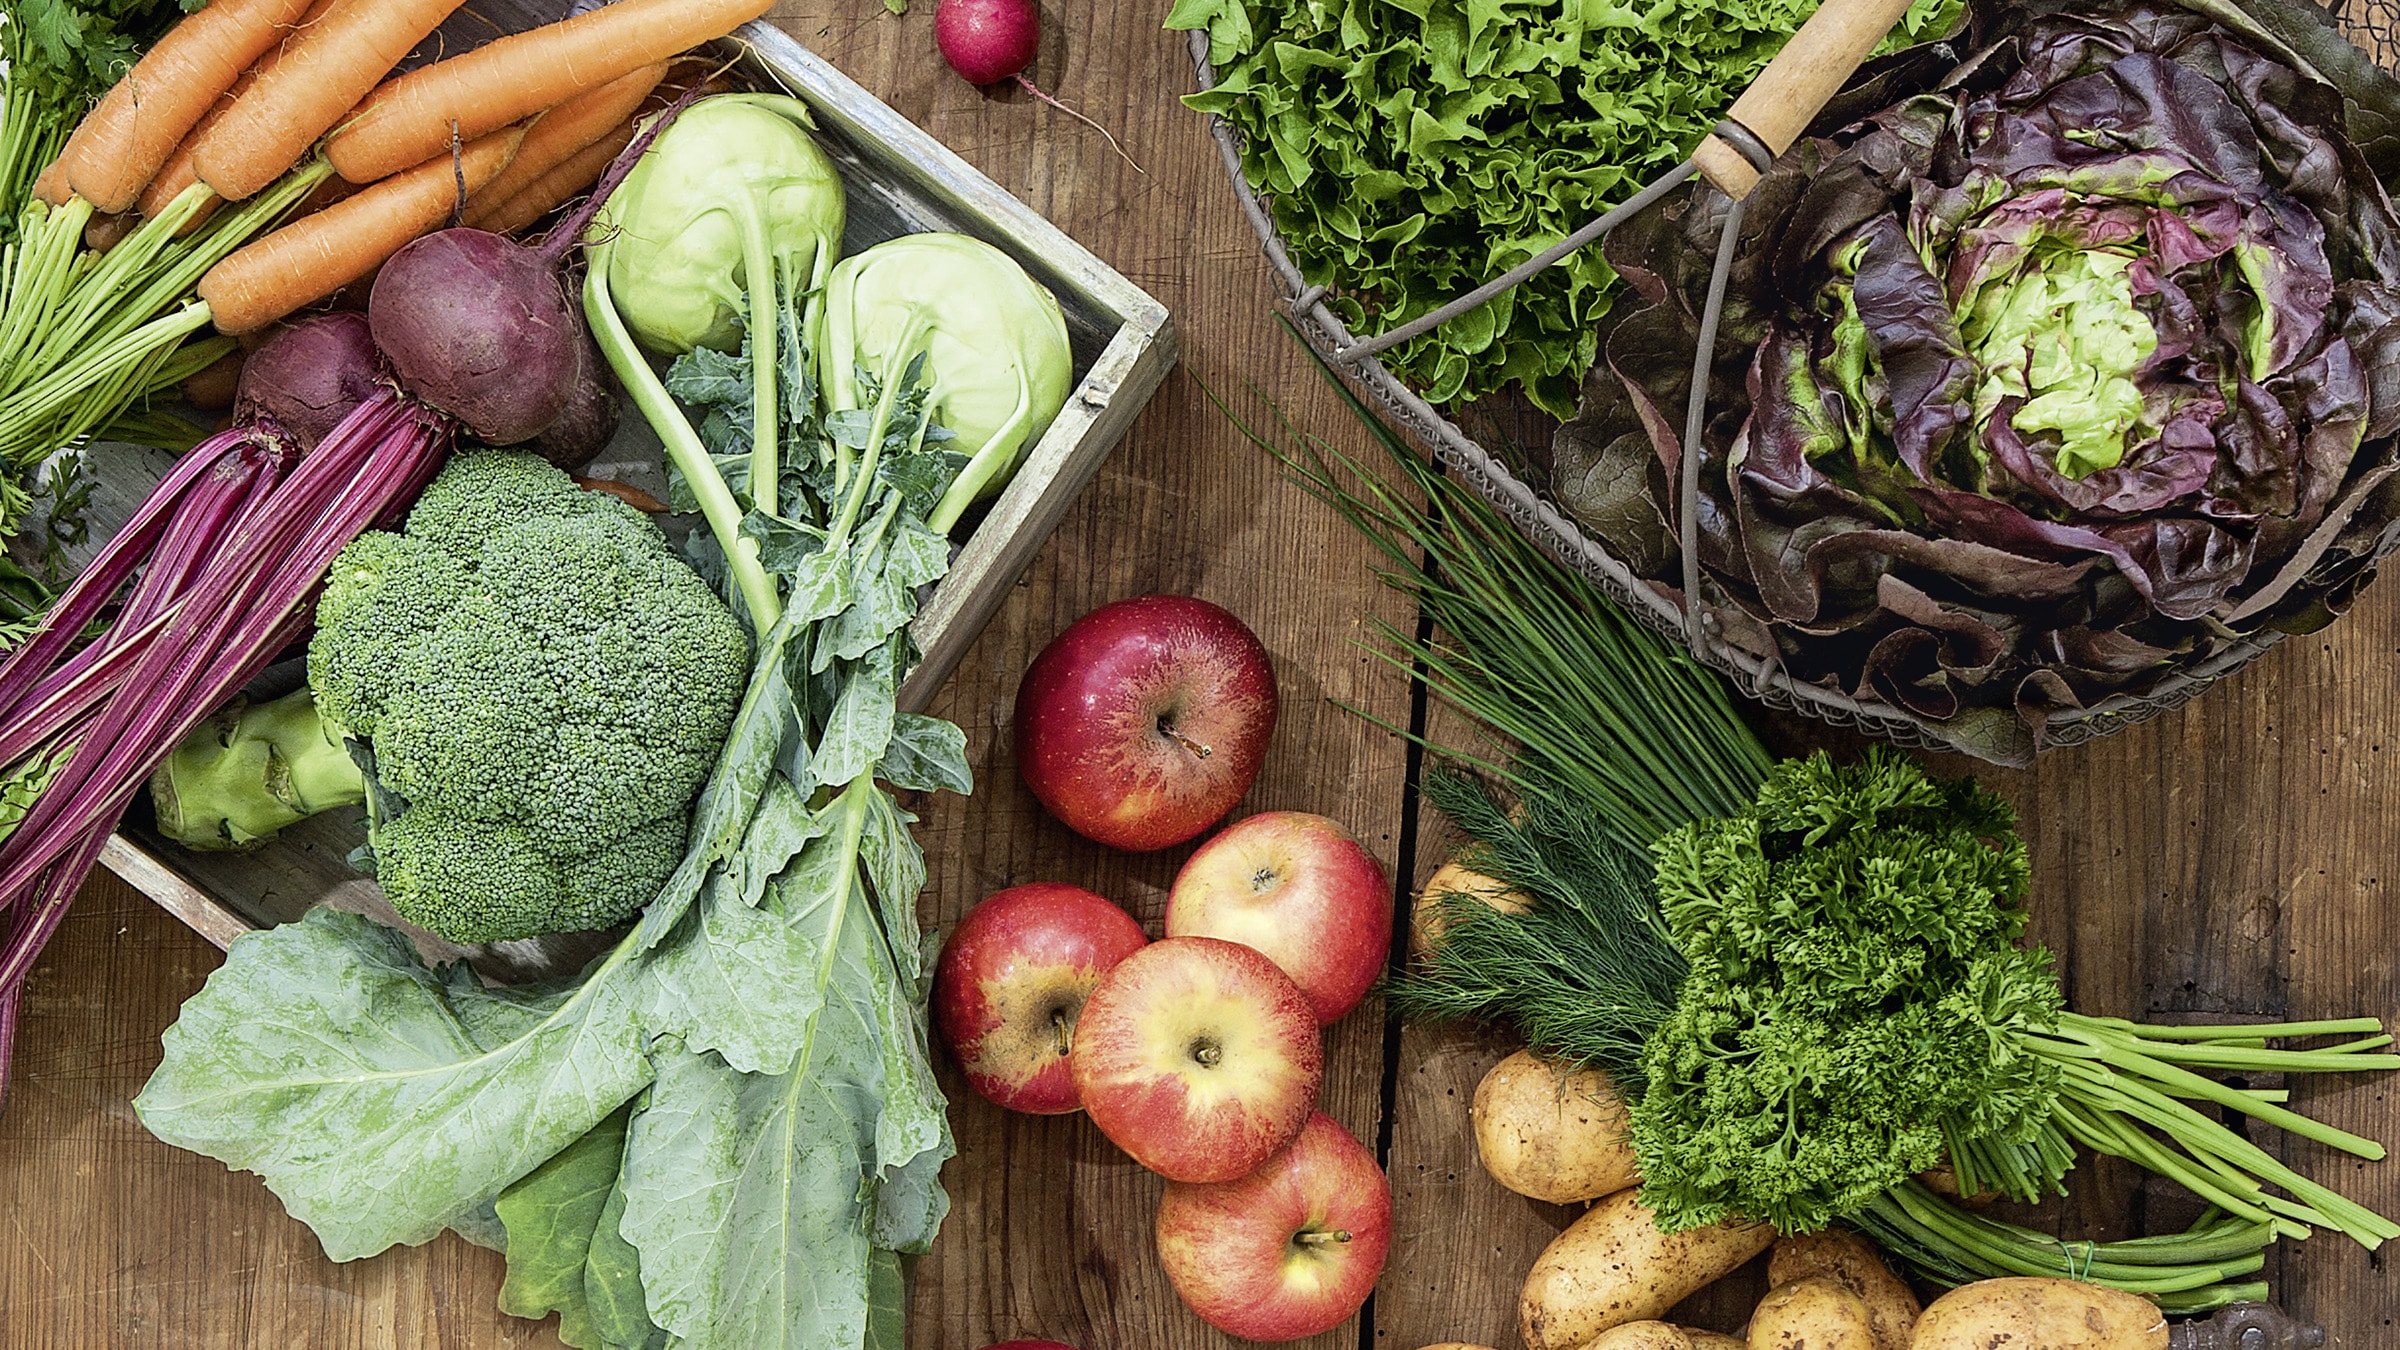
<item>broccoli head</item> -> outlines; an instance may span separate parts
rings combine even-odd
[[[749,678],[749,641],[738,621],[647,518],[616,497],[579,489],[567,475],[530,454],[474,450],[455,457],[415,504],[402,534],[364,534],[336,560],[320,600],[308,671],[321,715],[340,732],[370,745],[376,783],[371,839],[379,881],[402,916],[456,941],[480,942],[611,925],[645,904],[681,858],[692,799],[711,771]]]

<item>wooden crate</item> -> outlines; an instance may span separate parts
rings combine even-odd
[[[1069,331],[1077,382],[1064,407],[955,557],[951,571],[928,598],[911,631],[925,658],[900,690],[901,707],[920,710],[951,672],[1077,495],[1175,363],[1175,334],[1166,309],[1021,202],[786,34],[762,21],[738,32],[727,50],[758,88],[782,88],[808,104],[848,192],[845,254],[903,234],[939,230],[975,235],[1007,252],[1058,297]],[[334,812],[303,822],[257,852],[201,855],[166,842],[146,826],[146,807],[138,807],[101,855],[104,864],[221,948],[245,931],[295,919],[322,902],[397,922],[374,885],[347,866],[347,855],[366,839],[362,811]],[[466,956],[491,978],[509,979],[573,969],[599,944],[590,937],[545,938],[469,950],[417,933],[430,959]],[[561,7],[509,1],[477,5],[476,19],[519,29],[560,16]],[[607,459],[655,459],[657,442],[628,407],[628,429]],[[284,689],[298,682],[285,670]]]

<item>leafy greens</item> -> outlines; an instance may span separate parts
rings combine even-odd
[[[1805,681],[1906,711],[1960,747],[2001,762],[2029,762],[2052,715],[2089,708],[2278,633],[2313,632],[2334,620],[2391,537],[2386,491],[2400,456],[2400,224],[2385,193],[2400,84],[2357,54],[2319,69],[2265,29],[2314,52],[2348,45],[2286,0],[2144,0],[2096,5],[1997,0],[1973,6],[1962,32],[1871,66],[1748,200],[1711,383],[1713,415],[1700,446],[1702,605],[1735,645]],[[1619,232],[1605,251],[1644,293],[1610,318],[1580,414],[1557,435],[1554,487],[1561,503],[1644,577],[1680,590],[1676,501],[1682,409],[1724,200],[1707,193]]]
[[[1243,167],[1307,282],[1333,288],[1328,302],[1355,332],[1385,331],[1422,315],[1544,250],[1681,162],[1816,6],[1814,0],[1717,0],[1641,5],[1585,0],[1176,0],[1166,26],[1207,31],[1216,86],[1184,101],[1228,120],[1244,137]],[[1395,376],[1437,405],[1521,384],[1534,403],[1561,419],[1573,414],[1579,382],[1596,357],[1596,328],[1619,292],[1617,274],[1595,248],[1583,250],[1502,297],[1381,357]],[[1904,42],[1943,32],[1959,10],[1959,0],[1917,0],[1901,24]]]

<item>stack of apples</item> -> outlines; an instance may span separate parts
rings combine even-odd
[[[1382,866],[1336,822],[1318,815],[1278,811],[1249,816],[1216,834],[1189,857],[1172,884],[1160,941],[1110,900],[1075,886],[1039,882],[998,892],[971,910],[948,940],[937,969],[933,1008],[940,1033],[976,1092],[1004,1108],[1044,1115],[1084,1111],[1105,1136],[1168,1183],[1155,1221],[1158,1254],[1179,1296],[1213,1326],[1250,1341],[1291,1341],[1336,1327],[1363,1305],[1382,1271],[1391,1235],[1390,1186],[1371,1152],[1317,1106],[1325,1062],[1321,1030],[1357,1007],[1389,959],[1394,898]],[[1015,726],[1018,766],[1034,796],[1072,829],[1109,846],[1146,852],[1185,844],[1221,822],[1247,792],[1263,760],[1279,707],[1269,657],[1255,635],[1224,609],[1189,597],[1155,596],[1109,604],[1070,626],[1036,660],[1019,688]]]

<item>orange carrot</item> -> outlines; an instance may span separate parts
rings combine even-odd
[[[464,0],[337,0],[320,21],[287,48],[274,70],[262,76],[245,98],[201,138],[193,153],[197,176],[227,200],[244,200],[281,176],[401,60],[456,9]],[[440,144],[419,159],[429,159],[449,146],[447,128]]]
[[[198,142],[241,100],[264,73],[273,69],[298,33],[305,32],[323,16],[336,0],[314,0],[298,24],[280,35],[280,40],[226,90],[178,144],[140,197],[139,209],[144,218],[156,218],[184,191],[200,180],[192,162]],[[200,227],[214,210],[198,213],[181,231],[186,234]]]
[[[446,153],[252,242],[217,263],[200,281],[197,293],[210,305],[218,330],[235,335],[253,331],[333,293],[375,269],[415,238],[442,227],[459,204],[458,177],[462,174],[469,193],[501,173],[523,139],[523,129],[513,127],[466,145],[455,161]]]
[[[54,208],[64,205],[73,193],[66,177],[64,152],[35,179],[31,189],[32,195]]]
[[[640,121],[631,118],[595,142],[507,196],[496,194],[497,182],[470,200],[463,222],[470,227],[502,234],[514,234],[593,186],[635,136]]]
[[[454,122],[460,135],[473,138],[520,120],[735,29],[771,9],[771,0],[621,0],[546,27],[496,40],[476,50],[401,76],[357,117],[335,131],[327,150],[337,172],[354,182],[369,182],[423,160],[448,144]]]
[[[129,209],[182,140],[235,81],[305,15],[310,0],[218,0],[172,27],[110,91],[77,129],[66,154],[68,182],[99,211],[113,214]]]
[[[642,106],[663,79],[669,64],[661,61],[556,106],[534,121],[518,154],[506,171],[468,203],[466,216],[471,224],[478,214],[517,196],[522,190],[601,141],[611,138]]]

